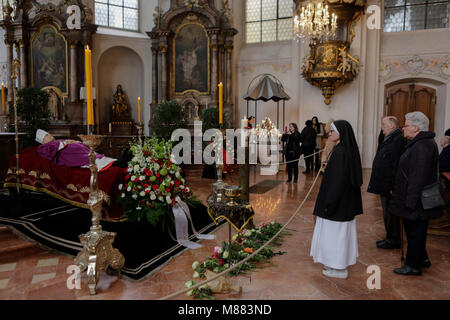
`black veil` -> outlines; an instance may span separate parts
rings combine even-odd
[[[340,142],[344,147],[347,158],[350,162],[350,177],[352,186],[360,188],[362,184],[362,171],[361,160],[358,145],[354,133],[353,129],[349,122],[345,120],[338,120],[333,122],[337,129],[339,133],[340,138]]]

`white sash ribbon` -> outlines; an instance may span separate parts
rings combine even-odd
[[[188,240],[188,220],[190,221],[191,227],[196,238],[201,239],[208,240],[215,239],[215,235],[210,235],[200,234],[195,230],[190,213],[188,205],[178,197],[176,197],[176,203],[173,207],[173,212],[175,220],[175,225],[177,241],[179,244],[191,249],[196,249],[203,246],[199,244]]]

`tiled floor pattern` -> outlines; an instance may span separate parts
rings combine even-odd
[[[448,236],[428,235],[427,248],[433,264],[421,277],[402,277],[393,273],[391,269],[400,266],[400,250],[380,250],[375,247],[375,241],[384,237],[384,230],[380,202],[377,196],[365,192],[366,184],[363,188],[364,214],[357,218],[358,239],[360,256],[356,265],[349,267],[349,276],[347,280],[327,278],[321,274],[322,265],[314,263],[309,255],[313,226],[312,212],[319,185],[317,185],[301,211],[288,228],[292,235],[286,238],[281,250],[287,253],[273,258],[270,265],[251,274],[231,278],[233,284],[241,285],[243,289],[240,295],[216,295],[216,299],[450,299],[450,240]],[[184,282],[192,277],[191,263],[196,260],[201,260],[212,254],[214,246],[228,239],[228,227],[222,227],[216,233],[216,240],[202,241],[203,247],[195,250],[189,250],[169,262],[164,268],[140,281],[133,281],[102,273],[98,286],[98,295],[89,296],[86,275],[81,276],[81,290],[69,290],[66,283],[69,276],[67,269],[73,262],[73,258],[45,251],[34,245],[19,238],[4,227],[0,227],[0,299],[157,299],[183,288]],[[311,174],[307,176],[301,174],[297,185],[283,183],[263,194],[251,194],[250,200],[256,212],[255,221],[256,226],[274,219],[284,224],[303,199],[314,178]],[[188,172],[188,183],[204,202],[211,189],[211,183],[215,181],[200,178],[202,171],[194,170]],[[381,290],[368,289],[366,283],[369,275],[366,268],[371,265],[378,265],[381,270]],[[251,176],[251,185],[269,178],[253,172]],[[227,176],[226,183],[238,185],[238,172]],[[270,178],[276,180],[286,180],[285,172],[281,172],[276,176]],[[370,170],[364,170],[364,182],[368,181]],[[176,299],[191,299],[182,294]]]

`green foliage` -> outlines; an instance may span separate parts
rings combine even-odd
[[[28,134],[23,143],[23,148],[25,148],[36,144],[35,139],[35,134],[37,129],[48,130],[50,123],[50,112],[48,109],[48,104],[49,96],[47,92],[36,88],[29,87],[18,90],[17,95],[17,110],[18,118],[24,122],[24,127],[19,130],[25,132]],[[10,113],[14,118],[14,108],[10,108]]]
[[[201,118],[203,123],[202,126],[203,132],[204,132],[209,129],[220,128],[219,119],[219,109],[217,108],[210,108],[203,110]],[[228,113],[224,111],[224,119],[223,128],[228,128],[227,117],[228,117]]]
[[[151,122],[151,127],[154,131],[155,136],[159,138],[163,138],[166,140],[170,140],[173,131],[180,128],[186,128],[187,124],[187,120],[188,115],[186,110],[176,101],[172,100],[173,101],[164,101],[158,104],[155,109],[153,118]]]

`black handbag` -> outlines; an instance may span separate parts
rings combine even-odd
[[[421,194],[421,200],[424,210],[439,208],[443,208],[446,204],[445,199],[445,189],[444,185],[440,182],[439,175],[439,168],[438,171],[438,177],[437,181],[431,184],[424,187]]]

